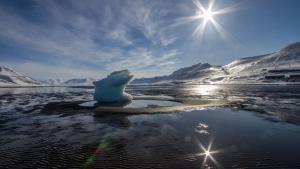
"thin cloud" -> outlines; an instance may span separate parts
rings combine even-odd
[[[136,71],[148,69],[152,66],[158,66],[158,61],[165,57],[166,52],[176,50],[168,47],[178,39],[175,35],[160,29],[166,26],[165,17],[168,13],[168,8],[161,8],[157,2],[147,1],[137,1],[133,3],[130,1],[110,1],[106,3],[102,1],[89,1],[89,3],[84,3],[80,1],[64,1],[64,3],[57,1],[38,1],[32,1],[33,10],[27,12],[41,14],[33,16],[38,18],[25,17],[19,13],[19,9],[9,9],[4,5],[0,3],[0,40],[21,50],[23,48],[40,53],[40,56],[31,55],[31,61],[44,60],[43,64],[48,63],[63,62],[70,65],[81,62],[95,66],[101,67],[103,71],[108,71],[126,68],[132,69]],[[165,65],[176,64],[176,57],[169,57]],[[30,55],[24,52],[24,56]],[[37,77],[43,77],[40,73]],[[61,71],[62,75],[65,72]],[[24,65],[20,68],[23,69]]]
[[[58,66],[54,67],[51,65],[44,64],[33,62],[18,63],[2,62],[1,64],[8,67],[12,68],[28,76],[33,77],[38,77],[38,79],[47,80],[45,79],[52,78],[61,78],[65,80],[72,78],[81,78],[88,77],[101,78],[105,76],[105,75],[110,72],[100,71],[88,68],[76,67]]]

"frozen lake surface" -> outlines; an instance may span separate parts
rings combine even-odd
[[[85,88],[50,87],[36,88],[0,88],[0,168],[117,168],[141,169],[146,168],[187,168],[191,169],[208,168],[300,168],[300,145],[300,86],[287,85],[283,86],[273,85],[274,86],[252,85],[243,86],[237,85],[202,85],[142,86],[129,86],[127,92],[137,96],[173,97],[184,100],[225,100],[227,104],[220,106],[213,106],[196,110],[182,112],[159,114],[125,115],[97,114],[90,109],[83,110],[73,105],[78,105],[93,99],[93,89]],[[176,106],[173,102],[154,100],[148,101],[142,100],[131,103],[131,107],[164,106]],[[57,109],[57,105],[64,105],[65,110]]]

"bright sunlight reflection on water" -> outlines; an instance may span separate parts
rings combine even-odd
[[[149,96],[150,100],[139,100],[134,107],[168,106],[174,107],[179,105],[167,102],[172,97],[192,106],[196,106],[211,103],[215,105],[220,101],[227,103],[223,106],[198,109],[186,109],[182,111],[170,113],[146,114],[133,115],[129,114],[111,114],[107,113],[99,114],[95,112],[90,108],[80,107],[79,104],[92,100],[93,89],[65,88],[42,88],[4,89],[0,90],[0,119],[1,123],[0,132],[0,168],[113,168],[140,168],[170,168],[175,169],[187,168],[191,169],[214,168],[299,168],[299,157],[300,123],[299,110],[300,87],[287,85],[283,86],[277,85],[270,86],[256,85],[202,85],[180,84],[172,86],[131,86],[127,91],[140,98]],[[154,100],[163,96],[168,99]]]
[[[201,144],[199,144],[199,145],[201,149],[202,153],[199,153],[198,156],[205,156],[203,161],[202,164],[201,168],[209,168],[207,164],[208,160],[211,160],[213,162],[213,166],[214,165],[218,168],[223,168],[219,162],[213,157],[213,153],[214,154],[221,152],[217,150],[212,150],[212,139],[209,143],[208,147],[206,148]]]
[[[215,85],[196,85],[198,86],[193,86],[188,88],[189,91],[191,95],[214,95],[220,87]]]

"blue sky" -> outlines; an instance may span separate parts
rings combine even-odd
[[[197,20],[182,24],[183,18],[196,15],[198,9],[191,0],[91,0],[87,1],[69,0],[49,0],[45,1],[39,0],[0,0],[0,64],[14,68],[18,71],[39,79],[53,78],[90,77],[100,78],[112,71],[128,68],[137,77],[147,77],[167,74],[179,68],[201,62],[221,65],[226,64],[237,58],[258,55],[276,51],[291,43],[300,41],[300,0],[215,0],[214,10],[230,7],[231,12],[213,17],[227,32],[225,38],[219,34],[212,24],[208,23],[202,37],[193,33],[202,20]],[[207,5],[210,1],[202,0],[203,5]]]

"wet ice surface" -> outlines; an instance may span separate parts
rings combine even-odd
[[[135,86],[129,87],[128,92],[137,95],[161,95],[179,98],[200,99],[218,99],[227,100],[228,104],[223,107],[215,107],[188,112],[148,115],[98,115],[89,109],[81,111],[76,107],[66,105],[67,112],[62,112],[55,109],[55,105],[67,102],[81,103],[92,100],[93,89],[69,88],[56,88],[0,89],[0,168],[152,168],[250,168],[300,168],[299,158],[300,154],[299,142],[300,138],[300,86],[223,86],[199,85],[195,86]],[[151,103],[146,101],[134,106],[142,106],[160,104],[155,101]],[[211,154],[206,156],[201,146],[206,150],[209,146],[211,142]]]
[[[141,108],[154,107],[158,107],[173,106],[180,105],[180,103],[172,101],[156,100],[145,100],[142,99],[138,100],[133,100],[129,102],[125,103],[117,104],[106,104],[104,103],[100,104],[96,101],[91,101],[80,103],[79,106],[87,107],[91,107],[108,106],[112,107],[112,106],[116,107],[133,108]]]

